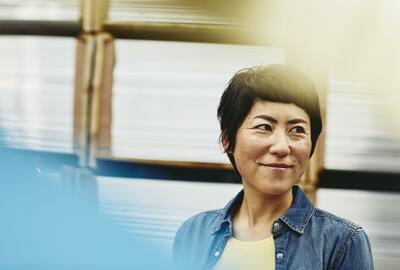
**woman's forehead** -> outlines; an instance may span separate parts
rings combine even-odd
[[[310,123],[310,119],[307,113],[301,108],[293,103],[285,103],[266,101],[256,101],[252,107],[247,117],[248,118],[252,119],[258,116],[266,115],[274,118],[278,120],[278,119],[299,118],[304,120],[308,123]]]

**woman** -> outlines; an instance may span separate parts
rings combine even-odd
[[[218,110],[218,117],[221,129],[221,142],[235,170],[242,180],[243,190],[228,203],[225,208],[198,214],[185,221],[176,234],[174,245],[174,260],[181,269],[308,269],[373,269],[372,255],[368,238],[362,228],[347,220],[343,219],[314,207],[300,188],[296,185],[305,171],[313,152],[322,127],[318,97],[313,82],[303,75],[284,66],[272,65],[267,67],[257,67],[241,70],[232,78],[222,96]]]

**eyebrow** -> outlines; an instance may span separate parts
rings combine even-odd
[[[275,124],[279,122],[274,118],[268,115],[264,115],[264,114],[262,115],[258,115],[252,118],[255,119],[263,119],[271,122]],[[302,123],[307,124],[308,122],[301,118],[295,118],[288,121],[286,122],[290,124],[295,124]]]

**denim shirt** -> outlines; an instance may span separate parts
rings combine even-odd
[[[275,247],[275,270],[292,269],[300,270],[305,269],[348,269],[353,270],[360,269],[365,270],[374,269],[369,239],[361,227],[349,221],[314,207],[299,186],[293,186],[293,203],[284,215],[273,222],[272,231]],[[232,216],[240,206],[243,199],[244,191],[242,190],[222,209],[204,212],[196,215],[185,221],[176,233],[173,252],[174,262],[179,269],[211,269],[222,255],[227,242],[232,235]]]

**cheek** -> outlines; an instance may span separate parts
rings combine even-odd
[[[256,157],[262,153],[263,151],[263,143],[260,139],[255,136],[245,136],[247,137],[242,137],[237,140],[235,150],[239,156],[240,155],[241,155],[248,158]]]
[[[303,141],[305,142],[300,142],[296,147],[296,156],[300,164],[307,164],[309,160],[309,158],[311,151],[311,141]]]
[[[262,148],[263,150],[262,143],[259,139],[252,135],[247,133],[238,133],[236,140],[235,148],[233,153],[237,167],[246,169],[247,168],[263,153]]]

